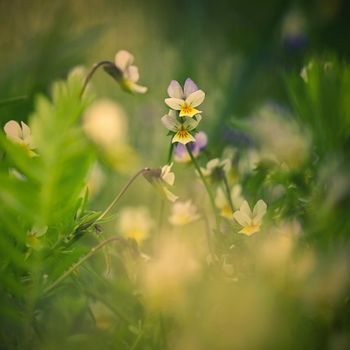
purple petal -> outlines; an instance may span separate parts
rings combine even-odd
[[[201,131],[197,133],[195,137],[195,147],[199,150],[203,149],[207,144],[208,142],[208,138],[205,132]]]
[[[184,85],[184,94],[186,99],[191,93],[192,93],[198,90],[199,90],[197,86],[193,81],[191,78],[187,78]]]
[[[172,80],[169,85],[167,91],[169,96],[173,98],[182,99],[183,99],[184,95],[183,90],[181,86],[178,81],[174,80]]]

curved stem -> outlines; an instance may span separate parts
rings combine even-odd
[[[230,207],[231,207],[232,213],[234,212],[234,208],[232,200],[230,191],[228,182],[227,178],[225,174],[223,174],[223,180],[226,192],[227,192],[227,196]]]
[[[193,154],[188,144],[186,144],[186,148],[190,156],[191,160],[195,167],[203,183],[208,194],[211,205],[214,212],[216,223],[216,228],[218,232],[220,228],[219,221],[215,204],[215,201],[209,186],[197,162],[193,155]]]
[[[117,195],[110,204],[104,211],[96,220],[96,222],[102,219],[112,208],[120,199],[125,193],[135,180],[142,174],[146,171],[150,169],[148,168],[144,168],[140,170],[128,181],[128,182],[123,188]]]
[[[106,60],[104,60],[94,64],[86,77],[81,91],[80,93],[80,97],[81,99],[83,95],[89,82],[96,71],[99,68],[103,66],[110,65],[114,65],[114,63],[110,61]]]
[[[99,250],[107,244],[114,241],[124,242],[124,239],[119,236],[113,236],[107,239],[106,239],[93,248],[84,256],[77,262],[74,264],[64,273],[45,289],[44,290],[44,294],[48,293],[50,291],[66,278],[75,270],[82,264]]]

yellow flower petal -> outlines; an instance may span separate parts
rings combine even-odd
[[[195,108],[193,108],[190,104],[184,103],[181,106],[179,116],[182,117],[186,116],[191,117],[192,117],[197,114],[201,113],[202,112]]]
[[[243,228],[243,229],[238,232],[244,234],[248,236],[249,236],[255,233],[260,231],[260,225],[250,225]]]
[[[175,135],[172,140],[172,143],[178,142],[183,144],[185,145],[190,142],[194,142],[195,140],[193,136],[186,130],[179,130]]]

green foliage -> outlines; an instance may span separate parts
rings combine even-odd
[[[291,101],[303,126],[308,127],[312,134],[313,140],[318,154],[323,157],[330,153],[336,153],[346,150],[350,143],[350,67],[347,63],[331,58],[333,59],[315,59],[310,61],[305,67],[302,72],[304,78],[295,74],[290,76],[287,80]]]
[[[0,140],[3,151],[3,162],[0,174],[0,222],[2,234],[0,238],[1,256],[1,298],[3,302],[2,317],[2,341],[15,346],[16,342],[23,345],[31,340],[34,323],[33,308],[45,284],[56,278],[77,260],[89,247],[70,247],[69,253],[59,242],[87,220],[86,213],[77,219],[76,212],[80,196],[93,156],[79,125],[79,118],[87,104],[86,100],[80,100],[81,81],[73,76],[67,82],[57,82],[52,87],[52,102],[42,95],[37,98],[36,109],[30,119],[34,141],[36,145],[35,151],[36,155],[32,156],[26,148],[12,142],[1,135]],[[16,324],[17,328],[11,328],[8,319],[21,319]]]

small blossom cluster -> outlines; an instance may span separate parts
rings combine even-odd
[[[185,145],[191,142],[195,142],[196,140],[194,136],[195,131],[202,118],[201,114],[202,112],[196,108],[204,101],[205,95],[204,91],[199,89],[191,78],[186,79],[183,89],[177,80],[171,81],[167,90],[169,97],[165,99],[165,103],[171,108],[168,113],[161,118],[161,120],[165,127],[169,130],[172,135],[172,143],[179,143]]]

